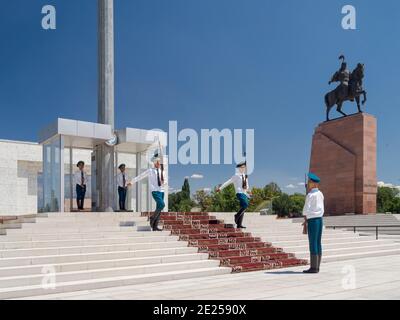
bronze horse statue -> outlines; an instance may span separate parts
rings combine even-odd
[[[340,85],[335,89],[325,95],[326,113],[326,121],[329,121],[329,114],[332,107],[336,105],[337,107],[337,111],[344,116],[348,115],[342,111],[342,106],[345,101],[353,101],[355,100],[357,104],[358,112],[362,112],[361,107],[360,100],[361,94],[363,97],[362,106],[367,102],[366,92],[363,88],[364,68],[365,70],[364,64],[359,63],[350,75],[346,67],[347,66],[344,60],[344,56],[342,56],[338,59],[343,59],[342,66],[340,70],[334,75],[329,83],[340,81]]]

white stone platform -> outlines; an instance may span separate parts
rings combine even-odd
[[[35,297],[35,299],[98,300],[134,300],[138,299],[151,300],[189,300],[193,299],[206,300],[233,300],[237,299],[252,300],[267,300],[271,299],[294,300],[302,299],[313,300],[329,300],[334,299],[353,300],[376,299],[381,300],[400,299],[400,256],[387,256],[381,257],[359,259],[348,261],[330,262],[323,264],[321,272],[316,275],[302,274],[303,267],[217,276],[213,276],[198,278],[128,286],[42,296]]]
[[[21,222],[14,228],[6,228],[6,235],[0,235],[0,299],[5,299],[40,295],[57,292],[59,293],[136,284],[151,283],[175,279],[192,278],[230,273],[232,269],[219,266],[219,260],[208,260],[208,254],[199,253],[197,248],[188,246],[187,242],[178,240],[178,236],[171,236],[169,232],[141,232],[136,230],[142,226],[148,226],[147,218],[142,217],[137,213],[58,213],[45,216],[41,215],[28,223]],[[121,222],[125,223],[130,222],[127,227],[122,227]]]
[[[392,239],[385,237],[376,240],[375,234],[370,234],[363,232],[355,232],[342,229],[334,229],[325,228],[323,232],[322,242],[324,257],[323,262],[357,259],[358,258],[392,255],[400,255],[400,243]],[[285,252],[294,253],[298,258],[309,259],[309,248],[307,235],[302,234],[302,227],[301,223],[295,223],[290,219],[276,219],[276,216],[263,216],[257,213],[246,213],[243,224],[248,228],[245,230],[250,232],[255,236],[261,237],[263,241],[271,242],[274,246],[283,248]],[[214,213],[212,214],[228,222],[233,220],[233,213]]]

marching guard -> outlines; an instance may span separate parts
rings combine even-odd
[[[320,268],[322,253],[322,247],[321,243],[323,227],[324,203],[324,198],[323,194],[319,189],[320,178],[313,173],[309,173],[308,178],[307,189],[308,193],[306,197],[303,213],[305,220],[304,224],[306,227],[309,242],[310,258],[310,269],[302,271],[305,273],[318,273]]]
[[[219,187],[216,191],[219,192],[228,186],[228,185],[233,184],[236,192],[236,196],[240,203],[240,208],[235,217],[235,223],[237,227],[242,229],[247,228],[242,224],[243,222],[244,214],[249,205],[250,192],[249,189],[248,175],[246,173],[246,168],[247,164],[245,160],[236,166],[238,172],[227,181]]]
[[[148,169],[138,176],[132,179],[130,185],[134,184],[143,179],[147,177],[149,182],[151,193],[152,191],[152,196],[156,203],[156,209],[154,213],[150,218],[150,225],[153,231],[163,231],[157,227],[160,219],[161,213],[165,206],[164,197],[164,186],[167,184],[165,180],[164,173],[164,167],[162,161],[162,157],[157,152],[151,159],[153,164],[153,168]]]

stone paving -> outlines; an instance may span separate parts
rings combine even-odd
[[[136,299],[149,300],[190,300],[194,299],[205,300],[233,300],[237,299],[252,300],[260,300],[277,299],[288,300],[311,299],[324,300],[339,299],[350,300],[355,299],[359,300],[370,299],[389,300],[400,299],[400,255],[323,263],[321,272],[317,275],[305,274],[301,272],[305,267],[296,267],[288,269],[270,270],[247,273],[231,274],[149,284],[110,288],[34,297],[29,299],[67,299],[80,300],[84,299],[117,300],[132,300]]]

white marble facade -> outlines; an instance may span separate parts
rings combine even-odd
[[[38,174],[42,169],[42,147],[36,143],[0,140],[0,215],[10,214],[33,213],[37,213],[38,203]]]

